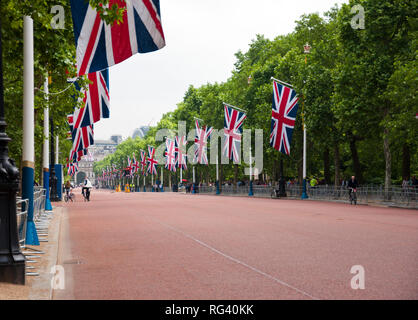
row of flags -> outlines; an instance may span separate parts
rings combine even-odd
[[[275,81],[273,83],[273,98],[271,124],[270,145],[275,149],[287,155],[290,155],[290,146],[298,108],[298,98],[295,91],[289,87]],[[224,103],[224,137],[223,154],[235,163],[240,163],[240,146],[242,138],[243,126],[244,121],[247,117],[245,111],[231,105]],[[187,160],[186,147],[187,143],[186,136],[176,136],[174,139],[166,138],[166,146],[164,154],[166,159],[165,168],[174,173],[179,167],[187,171]],[[157,168],[158,162],[155,158],[155,148],[149,145],[148,150],[148,157],[145,156],[145,151],[141,150],[141,162],[137,162],[133,153],[132,161],[128,156],[128,166],[121,170],[121,172],[125,171],[127,176],[132,176],[139,171],[144,175],[150,174],[157,175]],[[201,164],[208,165],[207,149],[207,145],[214,128],[205,125],[201,126],[199,119],[195,119],[194,162]],[[110,178],[115,177],[114,171],[108,169],[103,171],[103,178]]]
[[[137,53],[145,53],[159,50],[165,46],[165,39],[161,22],[159,0],[109,0],[106,6],[111,7],[116,4],[120,8],[125,8],[122,22],[109,25],[102,21],[98,12],[86,0],[70,0],[74,30],[77,67],[77,77],[67,80],[75,85],[81,97],[78,103],[83,107],[77,108],[67,118],[70,130],[67,136],[73,143],[67,162],[68,174],[72,176],[77,172],[78,168],[77,164],[83,156],[87,155],[87,149],[94,144],[94,132],[93,125],[102,119],[110,117],[109,68],[127,59]],[[86,76],[89,82],[87,89],[82,88],[77,81],[82,76]]]

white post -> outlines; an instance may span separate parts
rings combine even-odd
[[[163,165],[161,168],[161,181],[162,191],[163,189],[164,180],[163,171]]]
[[[251,145],[249,151],[250,152],[249,156],[250,168],[249,167],[250,171],[249,169],[250,173],[250,183],[252,180],[252,175],[253,177],[252,170],[252,154]]]
[[[44,136],[45,138],[43,148],[43,166],[44,170],[49,168],[49,108],[48,104],[44,110],[44,123],[43,121],[44,127]],[[46,95],[47,103],[48,103],[48,98],[49,91],[48,84],[48,77],[46,77],[45,80],[44,86],[44,90]]]
[[[182,176],[182,167],[180,167],[180,182],[181,184],[183,179]]]
[[[193,183],[195,183],[195,168],[193,165]]]
[[[34,157],[34,63],[33,22],[32,18],[28,16],[23,16],[23,48],[24,54],[23,87],[23,141],[22,164],[22,199],[28,199],[29,204],[28,207],[26,236],[26,244],[31,245],[39,245],[39,240],[33,218],[34,208],[34,166],[35,168]]]
[[[57,134],[56,139],[56,143],[55,158],[55,164],[59,164],[59,137]]]
[[[28,166],[34,168],[34,64],[33,41],[33,21],[31,17],[25,15],[24,20],[24,72],[23,95],[23,151],[22,158],[24,167]]]
[[[218,160],[218,156],[217,154],[216,161],[216,181],[219,181],[219,165]]]

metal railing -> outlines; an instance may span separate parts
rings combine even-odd
[[[17,226],[19,245],[21,249],[25,248],[26,234],[27,218],[29,201],[28,199],[24,199],[24,200],[19,197],[17,197],[16,202],[16,214]]]
[[[372,203],[412,208],[418,208],[418,188],[410,187],[403,188],[399,186],[394,186],[386,190],[383,186],[369,185],[357,187],[357,202],[364,204],[374,204]],[[319,200],[338,201],[349,202],[348,188],[344,187],[338,187],[321,185],[315,187],[307,186],[307,192],[310,199]],[[233,195],[246,196],[249,192],[249,184],[243,186],[225,185],[221,186],[221,195]],[[275,187],[264,185],[253,185],[253,193],[255,197],[271,197],[272,192]],[[287,198],[300,198],[302,194],[302,186],[298,185],[287,185],[286,190]],[[216,194],[216,186],[199,186],[199,193],[206,194]]]

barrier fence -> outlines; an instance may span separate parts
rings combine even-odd
[[[393,186],[387,190],[382,186],[366,186],[357,187],[357,203],[366,204],[373,203],[413,208],[418,208],[418,189],[413,187],[404,188],[397,186]],[[307,186],[307,192],[310,199],[321,200],[349,202],[349,198],[348,189],[344,187],[324,186],[319,186],[313,187]],[[221,195],[227,195],[248,196],[250,189],[248,185],[241,186],[227,185],[221,186]],[[279,188],[266,185],[253,185],[253,195],[256,197],[270,197],[274,196],[274,189]],[[287,198],[301,198],[302,192],[302,186],[296,185],[291,185],[286,187],[286,194]],[[197,192],[204,194],[216,194],[216,186],[199,186]]]
[[[18,197],[16,202],[17,228],[18,230],[19,244],[23,254],[25,255],[27,264],[26,269],[28,270],[25,275],[34,276],[39,276],[39,273],[34,270],[37,268],[32,265],[38,262],[36,259],[40,258],[39,254],[44,254],[44,252],[26,246],[26,232],[29,203],[28,199],[22,199]],[[33,217],[38,236],[40,242],[48,242],[48,234],[49,222],[52,217],[52,212],[45,212],[46,192],[45,188],[34,186],[33,211]]]

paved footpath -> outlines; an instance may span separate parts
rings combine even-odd
[[[418,299],[418,210],[412,210],[363,206],[352,206],[348,204],[297,200],[282,200],[165,193],[136,193],[128,194],[93,190],[91,203],[82,202],[78,190],[76,203],[63,204],[67,209],[62,217],[58,263],[64,267],[66,289],[53,291],[53,299]],[[353,290],[350,284],[353,276],[349,270],[355,265],[362,265],[365,271],[365,290]]]

